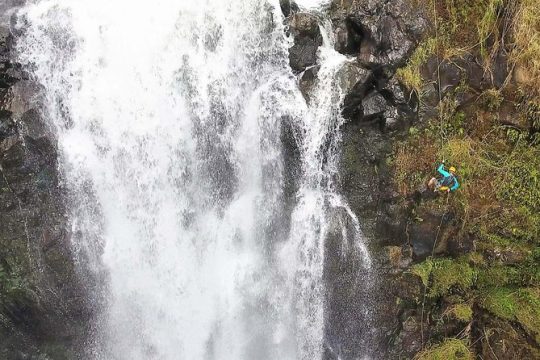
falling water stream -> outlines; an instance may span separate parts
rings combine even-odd
[[[342,94],[335,75],[348,59],[332,50],[331,29],[322,28],[326,42],[319,52],[320,69],[310,105],[304,100],[287,60],[292,39],[287,38],[278,0],[183,1],[173,0],[32,0],[18,15],[24,30],[18,43],[19,60],[43,87],[44,114],[58,140],[60,170],[67,195],[73,246],[79,262],[102,279],[100,316],[96,320],[91,356],[100,359],[321,359],[323,350],[325,301],[323,275],[326,238],[333,209],[344,209],[354,224],[354,235],[343,229],[344,239],[353,236],[355,249],[367,268],[371,265],[356,218],[336,191],[340,135]],[[290,122],[300,152],[301,170],[293,213],[286,217],[284,186],[284,151],[281,137],[283,120]],[[299,5],[312,8],[329,1],[304,0]]]

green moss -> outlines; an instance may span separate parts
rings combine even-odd
[[[421,66],[428,60],[430,56],[434,54],[436,49],[436,38],[428,38],[419,45],[411,57],[410,57],[406,66],[397,70],[396,75],[401,82],[410,89],[415,90],[421,97],[421,90],[425,82],[420,72]]]
[[[461,340],[457,339],[448,339],[440,344],[431,347],[425,350],[418,354],[415,358],[417,360],[473,360],[474,358],[473,354],[470,350],[465,342]]]
[[[517,304],[516,313],[515,315],[517,320],[527,331],[531,336],[535,337],[537,343],[540,344],[540,289],[521,289],[516,294]]]
[[[487,294],[485,294],[480,303],[485,309],[498,316],[501,318],[508,320],[513,320],[515,313],[515,302],[513,298],[514,289],[506,288],[495,288],[490,290]]]
[[[520,273],[517,268],[506,266],[496,266],[482,269],[478,271],[476,286],[481,289],[496,287],[500,286],[519,285],[520,281]]]
[[[484,257],[481,253],[477,252],[473,252],[466,255],[465,254],[464,260],[465,260],[472,266],[482,266],[486,264],[486,261]]]
[[[519,266],[521,277],[522,284],[525,286],[538,286],[540,283],[540,247],[536,247],[529,255],[523,263]]]
[[[411,268],[410,272],[420,277],[424,286],[429,287],[428,296],[434,298],[449,294],[453,288],[462,291],[469,289],[473,284],[475,276],[475,271],[464,259],[458,259],[460,260],[446,259],[428,259],[421,263],[415,265]]]
[[[504,180],[500,187],[499,195],[502,199],[514,202],[518,202],[523,205],[530,208],[540,210],[540,152],[536,148],[523,144],[519,144],[506,160],[505,173],[498,176],[499,180]]]
[[[473,269],[466,262],[449,259],[439,259],[434,261],[434,264],[432,272],[432,281],[429,293],[429,297],[437,297],[442,296],[450,292],[451,289],[455,288],[464,291],[470,288],[473,284],[475,273]]]
[[[503,319],[518,322],[540,345],[540,290],[533,288],[518,289],[510,288],[493,288],[484,294],[481,299],[480,303],[483,308],[497,316]]]
[[[454,318],[459,321],[464,322],[470,322],[472,319],[473,315],[473,311],[470,305],[468,304],[456,304],[450,308],[448,313]]]
[[[417,264],[416,264],[411,268],[410,272],[418,276],[421,280],[423,284],[427,287],[429,283],[429,281],[433,267],[433,262],[429,259],[421,263]]]

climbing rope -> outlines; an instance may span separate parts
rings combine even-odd
[[[436,2],[435,0],[432,0],[433,7],[433,11],[435,30],[435,52],[437,63],[437,89],[439,100],[438,108],[439,126],[439,133],[441,140],[441,142],[445,141],[444,122],[442,103],[442,95],[441,78],[440,71],[441,61],[439,52],[440,46],[439,40],[438,23],[438,14]]]
[[[422,301],[421,320],[420,324],[421,328],[421,342],[422,350],[424,347],[424,321],[425,303],[428,285],[429,285],[429,277],[427,280],[427,284],[424,284],[423,299]],[[441,220],[439,224],[435,240],[433,245],[431,254],[430,258],[433,258],[436,247],[440,233],[443,221],[448,213],[448,205],[450,196],[447,194],[445,206],[445,213],[441,216]]]

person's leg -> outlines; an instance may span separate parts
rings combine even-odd
[[[435,190],[438,182],[437,183],[437,179],[435,177],[431,179],[428,183],[428,188],[432,190]]]

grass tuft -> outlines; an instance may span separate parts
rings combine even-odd
[[[474,358],[473,354],[470,350],[467,345],[463,340],[455,339],[448,339],[440,344],[431,347],[423,351],[416,356],[414,360],[473,360]]]
[[[473,311],[470,305],[461,303],[453,306],[448,310],[447,314],[459,321],[467,323],[471,321],[473,317]]]

